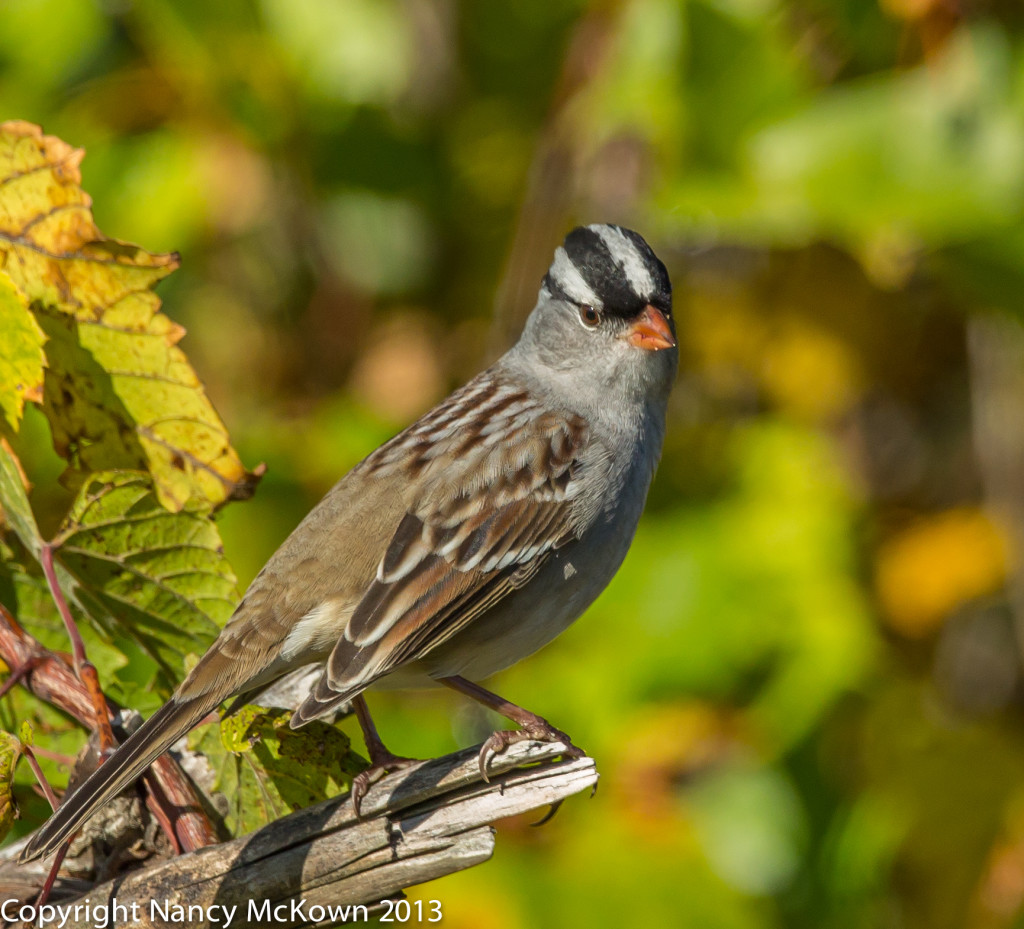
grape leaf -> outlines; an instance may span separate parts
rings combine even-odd
[[[223,553],[217,526],[208,518],[202,502],[187,502],[179,513],[168,512],[156,497],[150,477],[140,472],[119,471],[94,473],[84,484],[53,543],[62,587],[79,607],[112,635],[120,633],[137,642],[167,673],[171,683],[181,678],[186,655],[205,651],[233,611],[238,599],[236,579]]]
[[[13,432],[18,430],[26,400],[41,401],[42,395],[44,357],[42,348],[45,337],[38,323],[28,309],[26,300],[6,274],[0,270],[0,343],[3,347],[0,357],[0,412]]]
[[[23,566],[0,545],[0,603],[9,610],[23,629],[45,647],[57,652],[67,652],[70,647],[66,629],[39,566]],[[159,667],[141,651],[129,658],[125,651],[131,651],[132,644],[123,636],[112,641],[108,628],[92,623],[73,598],[69,605],[84,643],[89,660],[96,668],[104,685],[105,693],[123,705],[136,705],[126,700],[126,681],[122,679],[122,672],[131,661],[131,678],[145,675],[149,683]],[[67,576],[58,562],[57,571]],[[165,684],[175,683],[168,679]]]
[[[193,369],[177,345],[185,331],[160,312],[160,301],[151,288],[179,265],[178,256],[156,254],[104,237],[93,221],[90,197],[81,189],[80,162],[84,154],[27,122],[0,123],[0,263],[47,338],[43,400],[58,452],[78,471],[95,471],[116,468],[145,470],[152,474],[157,495],[165,507],[176,511],[201,499],[213,506],[250,496],[259,475],[245,470]]]
[[[30,506],[20,465],[13,452],[4,440],[0,437],[0,517],[13,531],[23,545],[37,557],[41,544],[40,533]]]
[[[229,797],[228,828],[236,836],[250,832],[282,816],[350,789],[352,776],[366,767],[366,762],[351,751],[349,738],[338,728],[316,720],[297,730],[289,728],[290,711],[269,710],[256,706],[247,706],[221,722],[220,727],[207,726],[190,735],[190,747],[206,756],[215,772],[214,788]]]

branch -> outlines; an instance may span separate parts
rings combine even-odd
[[[22,684],[37,697],[70,715],[88,730],[94,727],[96,706],[93,695],[62,656],[46,649],[22,629],[7,610],[0,604],[0,657],[10,668],[29,669],[20,678]],[[197,849],[217,842],[217,834],[190,781],[171,756],[165,753],[153,765],[145,777],[150,788],[146,797],[161,796],[166,802],[164,807],[175,812],[173,819],[173,840],[185,850]],[[112,715],[118,711],[112,702],[103,698],[104,704]]]
[[[363,819],[356,819],[347,796],[337,797],[283,818],[250,835],[138,871],[87,891],[90,907],[107,904],[139,905],[131,924],[139,929],[166,925],[150,904],[202,907],[189,913],[189,929],[223,925],[223,907],[238,906],[235,925],[256,925],[259,907],[269,904],[274,926],[330,926],[339,921],[325,912],[323,920],[315,907],[373,906],[409,887],[489,860],[495,844],[490,822],[557,802],[597,784],[597,773],[592,758],[556,762],[561,745],[522,741],[492,760],[490,784],[481,781],[476,747],[421,763],[385,777],[370,789],[362,804]],[[76,920],[72,909],[65,929],[94,929],[94,924]],[[0,888],[5,887],[13,863],[0,864]],[[292,901],[303,901],[298,918],[293,918]]]

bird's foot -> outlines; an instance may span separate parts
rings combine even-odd
[[[521,728],[517,730],[503,730],[494,732],[482,745],[479,754],[479,768],[484,781],[489,783],[488,769],[492,756],[503,753],[510,745],[523,741],[559,742],[566,747],[561,757],[575,759],[585,757],[586,752],[574,745],[566,733],[552,725],[540,716],[529,715],[534,718],[524,721]]]
[[[418,762],[418,759],[395,755],[385,749],[371,752],[371,765],[353,778],[351,793],[352,805],[357,818],[361,818],[361,805],[372,783],[384,776],[407,767]]]

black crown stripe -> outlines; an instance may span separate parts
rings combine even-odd
[[[645,302],[632,288],[621,265],[616,261],[608,247],[599,234],[586,227],[580,227],[570,232],[565,241],[565,249],[570,260],[590,287],[604,304],[605,312],[625,318],[632,318],[642,310]]]

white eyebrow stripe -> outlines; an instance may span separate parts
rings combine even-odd
[[[595,224],[588,227],[602,239],[615,261],[620,264],[633,291],[644,300],[654,295],[655,285],[644,258],[635,245],[620,229],[609,225]]]
[[[578,303],[591,305],[598,309],[603,309],[603,303],[597,296],[583,277],[581,273],[568,256],[564,247],[557,248],[550,272],[558,285],[569,297]]]

